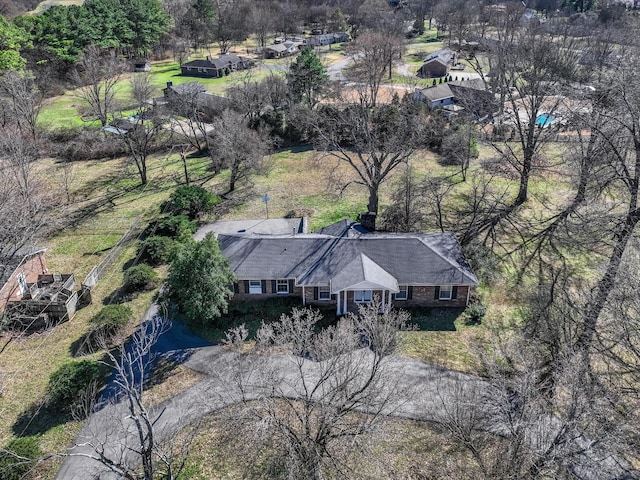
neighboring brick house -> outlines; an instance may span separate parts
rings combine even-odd
[[[44,254],[47,249],[40,247],[22,247],[10,255],[0,256],[0,312],[4,311],[6,305],[8,301],[20,300],[29,289],[28,285],[37,281],[39,276],[48,273],[47,266]]]
[[[334,305],[338,315],[357,310],[358,304],[370,302],[377,294],[385,306],[402,306],[463,307],[467,305],[471,288],[478,285],[477,279],[463,258],[460,247],[454,236],[448,233],[414,233],[398,234],[369,232],[359,224],[343,221],[312,234],[278,235],[261,235],[249,234],[217,235],[221,250],[239,280],[234,286],[234,300],[249,300],[284,295],[299,296],[303,305]]]

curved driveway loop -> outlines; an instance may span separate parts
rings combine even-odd
[[[294,394],[299,383],[294,357],[286,355],[268,355],[239,354],[220,346],[211,346],[189,350],[188,356],[175,352],[168,352],[176,358],[182,358],[184,365],[206,375],[205,379],[160,406],[154,414],[158,415],[155,434],[157,440],[170,438],[185,425],[207,414],[240,401],[244,397],[237,383],[238,374],[243,374],[245,387],[244,399],[258,398],[262,394],[259,389],[246,388],[251,382],[251,376],[267,375],[275,369],[279,372],[277,388],[285,394]],[[443,418],[447,409],[452,409],[458,397],[476,398],[491,387],[479,378],[444,369],[415,360],[393,356],[387,359],[393,372],[402,372],[393,388],[409,387],[414,393],[407,398],[398,398],[395,404],[389,405],[386,413],[405,418],[435,421]],[[118,479],[98,462],[80,455],[93,453],[90,446],[82,446],[83,442],[97,441],[105,445],[105,455],[114,459],[128,458],[131,463],[136,461],[135,455],[131,456],[125,447],[135,442],[135,435],[124,404],[110,404],[95,414],[86,422],[76,441],[79,446],[72,448],[61,467],[56,478],[60,480],[83,480],[89,478]],[[625,470],[610,456],[600,456],[597,451],[588,448],[588,439],[577,439],[585,447],[586,455],[599,460],[598,471],[580,469],[579,478],[596,480],[634,478],[625,474]],[[306,379],[310,380],[319,373],[318,363],[305,361],[304,367]],[[560,425],[553,418],[541,419],[540,432],[556,429]],[[492,413],[488,407],[482,414],[491,430],[499,430],[499,425],[491,421]],[[362,355],[371,355],[367,350],[362,350]]]

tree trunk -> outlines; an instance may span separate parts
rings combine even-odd
[[[379,205],[379,196],[378,194],[379,186],[380,185],[377,184],[369,186],[369,196],[367,208],[369,213],[375,213],[377,216]]]

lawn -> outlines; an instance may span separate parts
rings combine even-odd
[[[57,5],[61,6],[82,5],[84,2],[84,0],[44,0],[37,5],[32,11],[27,12],[28,15],[37,15],[42,13],[46,10],[52,7]]]
[[[166,87],[168,81],[176,85],[196,81],[204,85],[208,92],[223,95],[230,86],[239,82],[251,80],[256,81],[272,75],[283,75],[287,64],[284,59],[276,61],[282,66],[282,70],[276,70],[272,66],[259,62],[255,68],[249,70],[232,72],[229,76],[218,78],[205,78],[182,76],[177,62],[170,60],[152,62],[152,70],[149,74],[150,82],[154,89],[153,96],[162,96],[162,89]],[[41,128],[65,128],[77,126],[99,126],[99,122],[83,117],[83,112],[87,111],[87,103],[81,98],[79,89],[66,91],[65,94],[47,99],[44,103],[39,116],[38,123]],[[122,110],[126,113],[132,113],[131,86],[130,82],[134,75],[146,75],[142,73],[127,73],[122,75],[116,89],[116,111]]]
[[[144,222],[158,215],[158,204],[168,197],[181,168],[178,157],[159,156],[152,159],[150,185],[124,190],[119,186],[125,176],[130,175],[120,159],[82,162],[73,189],[74,203],[59,208],[60,221],[77,217],[77,225],[61,229],[58,233],[40,242],[47,250],[47,261],[50,272],[74,273],[78,285],[87,273],[103,258],[138,216]],[[121,286],[124,266],[135,256],[136,244],[132,241],[92,293],[94,304],[78,311],[73,319],[46,332],[13,341],[0,356],[0,369],[3,373],[4,394],[0,399],[0,445],[4,445],[11,438],[23,432],[40,435],[43,448],[46,452],[60,451],[60,445],[69,445],[81,425],[70,420],[68,414],[51,415],[45,423],[40,417],[27,426],[15,422],[23,413],[31,411],[45,397],[48,378],[60,365],[72,359],[73,345],[87,330],[88,322],[102,306],[102,302]],[[44,159],[40,164],[41,174],[46,177],[52,190],[56,190],[60,164]],[[154,293],[150,292],[139,295],[128,303],[134,312],[133,318],[140,319],[150,302]],[[108,195],[114,204],[103,202]],[[41,478],[53,478],[51,472]],[[113,194],[118,188],[122,192]]]
[[[158,216],[158,206],[182,180],[180,163],[177,155],[160,154],[152,157],[149,166],[150,184],[139,186],[135,172],[120,159],[76,162],[71,204],[59,206],[58,220],[69,225],[41,243],[48,248],[47,256],[50,272],[74,272],[78,283],[109,251],[128,228],[140,217],[142,225]],[[307,146],[280,151],[269,156],[266,175],[253,177],[253,185],[237,191],[238,204],[223,214],[222,219],[261,218],[266,216],[265,203],[260,199],[265,193],[271,197],[268,207],[270,217],[282,217],[290,213],[309,216],[312,230],[345,218],[355,219],[366,207],[367,188],[352,182],[358,179],[351,168],[327,154],[320,154]],[[0,371],[4,372],[4,396],[0,398],[0,446],[21,432],[15,429],[16,419],[45,396],[49,375],[72,357],[71,347],[86,331],[88,322],[112,293],[121,285],[123,268],[135,254],[135,244],[131,243],[94,292],[94,304],[78,312],[74,319],[47,332],[13,342],[0,357]],[[414,316],[421,330],[403,334],[402,350],[405,355],[453,369],[470,372],[482,371],[471,346],[487,342],[488,330],[481,326],[465,326],[454,317],[437,312]],[[61,126],[82,124],[77,112],[79,103],[73,92],[49,101],[42,112],[41,123]],[[52,420],[54,426],[39,432],[45,452],[53,452],[70,443],[80,425],[63,416]],[[427,174],[455,175],[457,168],[439,166],[437,156],[430,152],[418,152],[410,159],[414,173],[421,177]],[[488,305],[487,322],[494,322],[517,317],[509,299],[488,291],[485,296]],[[154,63],[152,81],[159,90],[168,80],[178,84],[195,79],[177,75],[177,63],[167,61]],[[61,165],[51,160],[41,160],[39,168],[53,191],[61,191],[60,178]],[[552,187],[535,177],[531,185],[531,208],[541,205]],[[238,72],[222,79],[200,79],[210,91],[222,91],[245,73]],[[207,179],[208,157],[189,159],[193,179]],[[139,319],[151,301],[153,293],[146,293],[129,302],[135,313],[134,318]],[[400,173],[400,169],[392,174],[381,190],[381,208],[389,204],[391,193]],[[205,187],[219,193],[225,190],[228,175],[224,173],[204,183]],[[473,162],[471,169],[479,168],[480,161],[495,156],[495,150],[481,145],[479,160]],[[198,379],[178,368],[176,377],[184,386]],[[553,159],[561,153],[563,145],[551,145],[546,154]],[[125,78],[118,93],[119,99],[126,100],[129,86]],[[251,71],[253,78],[268,75],[266,67]],[[54,469],[44,466],[41,478],[52,478]],[[210,332],[210,338],[222,338],[223,331]],[[459,193],[471,188],[467,183],[457,187]],[[258,315],[249,311],[252,321],[257,325]],[[157,401],[166,398],[156,387]]]

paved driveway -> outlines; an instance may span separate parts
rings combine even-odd
[[[202,346],[195,348],[183,344],[184,349],[164,352],[188,367],[203,374],[205,379],[158,407],[154,414],[158,416],[154,431],[157,441],[169,439],[185,426],[203,416],[244,399],[253,399],[265,394],[260,388],[252,387],[251,378],[278,372],[278,376],[272,378],[274,389],[287,396],[295,396],[301,387],[296,365],[301,359],[287,355],[242,355],[220,346]],[[446,417],[446,412],[454,411],[461,398],[466,398],[475,405],[481,404],[480,425],[484,424],[486,429],[499,433],[500,427],[491,408],[477,401],[491,387],[481,379],[404,357],[392,356],[387,359],[387,367],[393,374],[394,381],[388,387],[411,394],[393,395],[394,400],[385,407],[384,413],[400,417],[432,421],[439,421]],[[135,464],[138,459],[125,446],[135,445],[136,435],[125,404],[108,404],[88,419],[76,441],[77,446],[70,450],[55,478],[62,480],[81,480],[90,479],[114,480],[118,478],[98,462],[88,457],[96,452],[88,443],[105,445],[104,455],[110,458]],[[580,470],[580,479],[595,480],[634,478],[626,475],[613,456],[601,454],[591,447],[588,438],[579,438],[574,440],[584,446],[586,454],[598,460],[596,472],[593,468]],[[303,367],[306,382],[310,382],[321,374],[320,363],[304,360]],[[552,417],[540,418],[538,436],[559,429],[559,422]],[[245,378],[242,391],[237,382],[240,374]],[[365,360],[370,352],[362,349],[361,354]],[[169,344],[159,342],[160,346]]]

